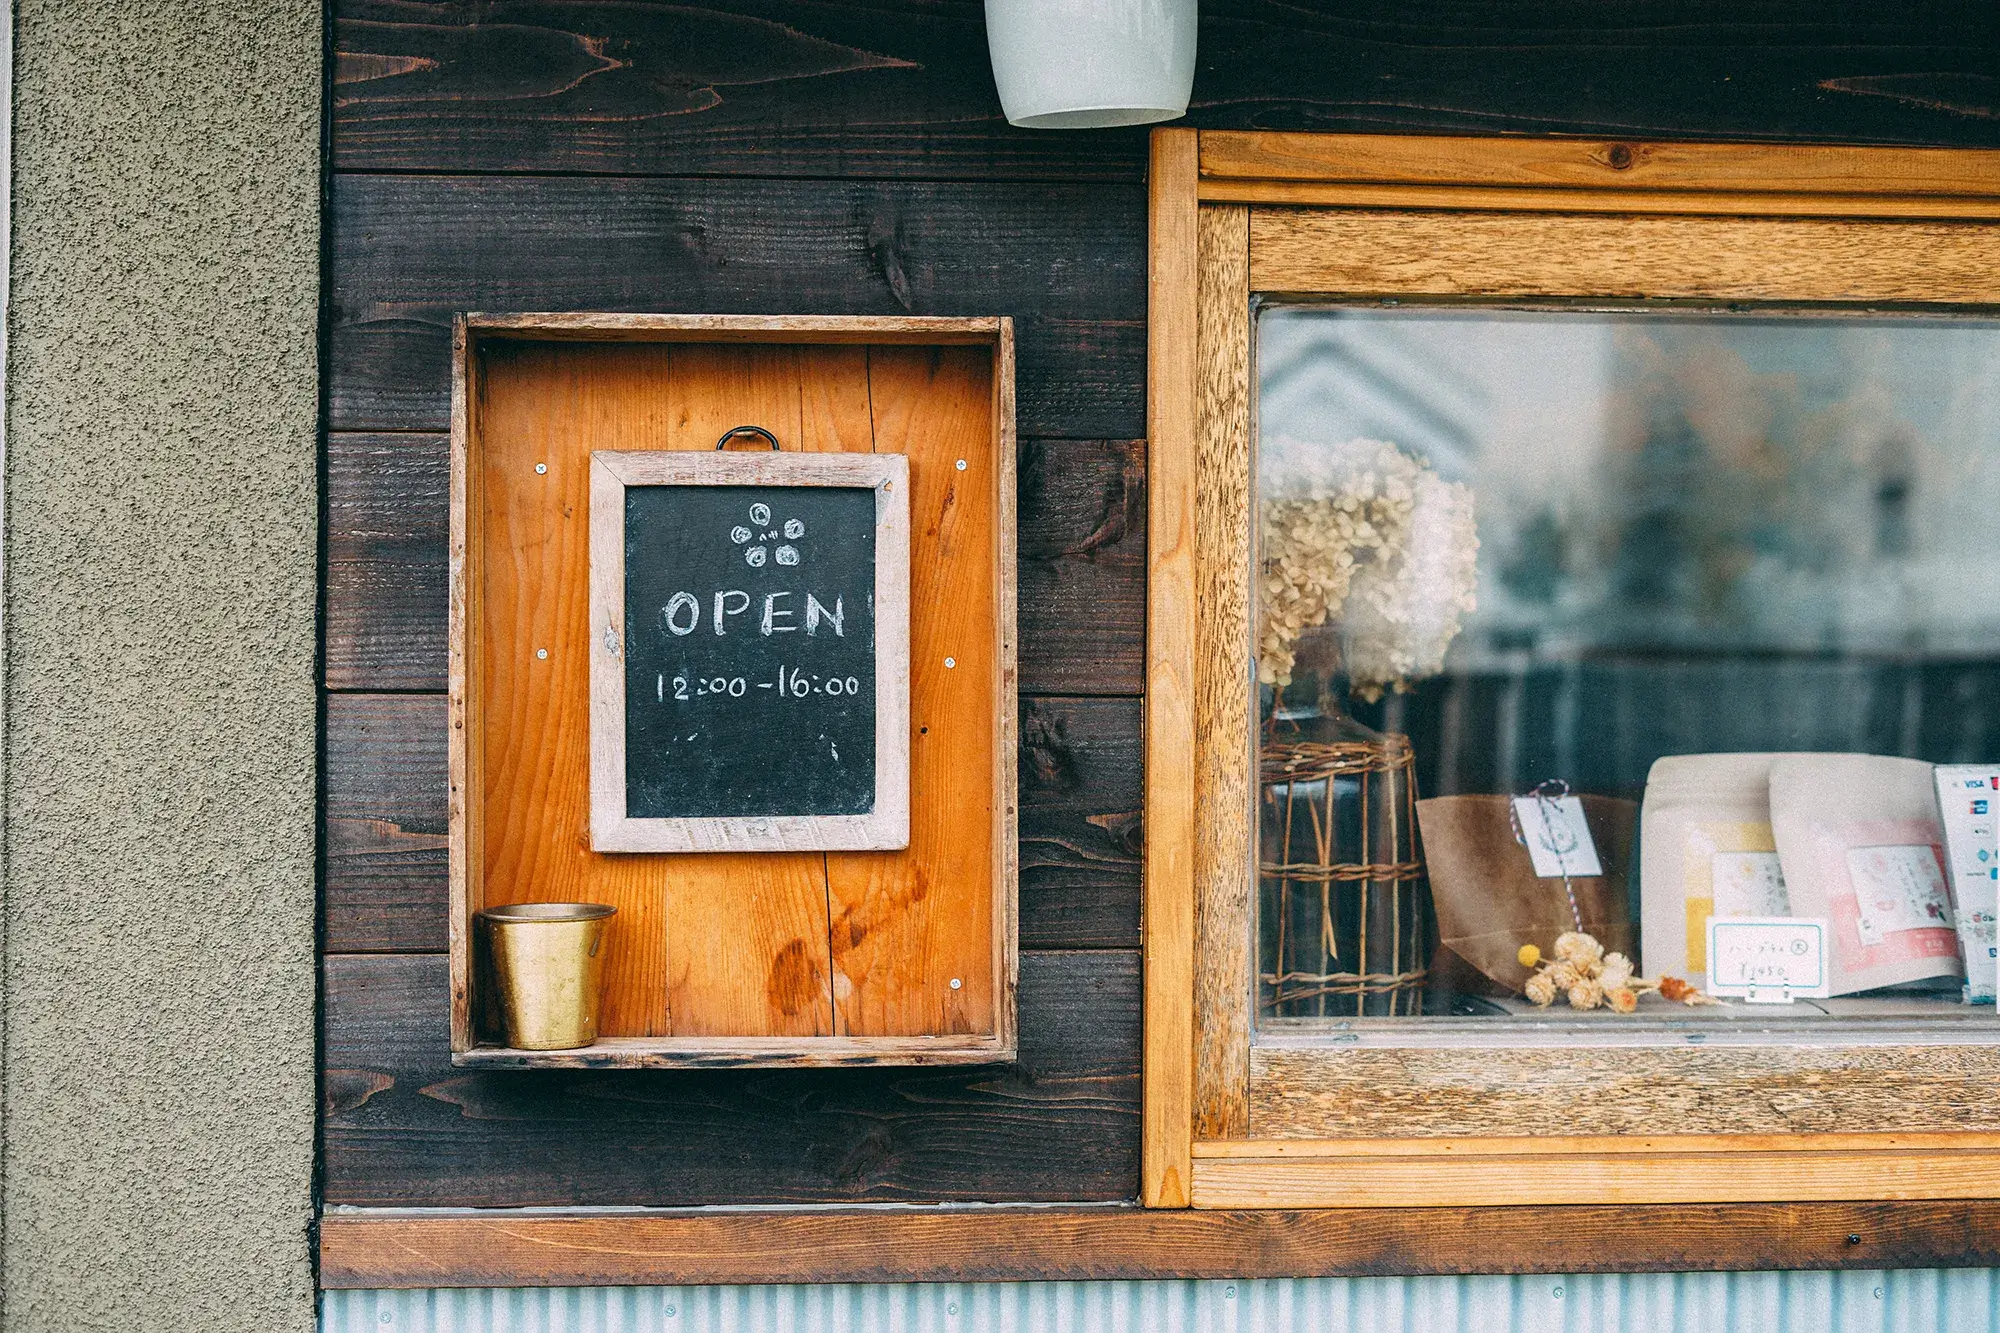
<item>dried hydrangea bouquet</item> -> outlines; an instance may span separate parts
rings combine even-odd
[[[1266,443],[1260,473],[1257,660],[1259,682],[1273,690],[1260,753],[1260,999],[1269,1017],[1416,1013],[1427,976],[1426,915],[1414,845],[1414,773],[1408,738],[1374,732],[1346,715],[1336,680],[1344,675],[1353,694],[1371,701],[1437,672],[1475,597],[1478,542],[1470,487],[1445,480],[1427,463],[1386,442],[1358,439],[1330,448],[1282,440]]]
[[[1258,680],[1281,690],[1291,684],[1302,634],[1338,622],[1346,674],[1356,696],[1370,700],[1438,672],[1465,613],[1475,608],[1478,541],[1471,487],[1442,479],[1431,465],[1384,441],[1357,439],[1327,449],[1281,440],[1267,447],[1260,515]]]

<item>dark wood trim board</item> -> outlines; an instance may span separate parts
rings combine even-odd
[[[2000,1264],[2000,1201],[1967,1202],[1308,1210],[1145,1210],[1132,1206],[980,1206],[794,1211],[687,1210],[644,1213],[548,1213],[345,1210],[328,1213],[320,1222],[321,1285],[326,1288],[1252,1278],[1436,1274],[1970,1267]]]

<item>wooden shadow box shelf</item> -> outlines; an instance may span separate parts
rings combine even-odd
[[[966,1064],[1008,1062],[1016,1053],[1017,861],[1013,345],[1010,320],[616,315],[464,314],[456,325],[451,487],[450,922],[453,1063],[494,1069]],[[589,466],[593,451],[713,450],[725,432],[748,423],[770,429],[784,450],[905,454],[909,470],[909,847],[897,851],[602,853],[591,850]],[[474,917],[482,907],[529,901],[611,903],[598,1043],[550,1053],[505,1048]]]

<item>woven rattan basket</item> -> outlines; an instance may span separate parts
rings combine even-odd
[[[1414,760],[1407,736],[1371,732],[1339,712],[1315,713],[1309,717],[1273,717],[1260,755],[1260,1010],[1264,1016],[1286,1018],[1420,1013],[1428,956],[1428,909],[1416,847]]]

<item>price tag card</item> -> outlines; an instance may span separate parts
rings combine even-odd
[[[1580,798],[1574,796],[1554,797],[1527,796],[1513,798],[1514,813],[1523,841],[1530,854],[1537,877],[1599,877],[1603,872]]]
[[[1830,993],[1825,951],[1829,932],[1825,920],[1790,917],[1729,918],[1710,916],[1707,920],[1708,992],[1716,996],[1744,998],[1756,1002],[1787,1002],[1796,998],[1824,998]]]

